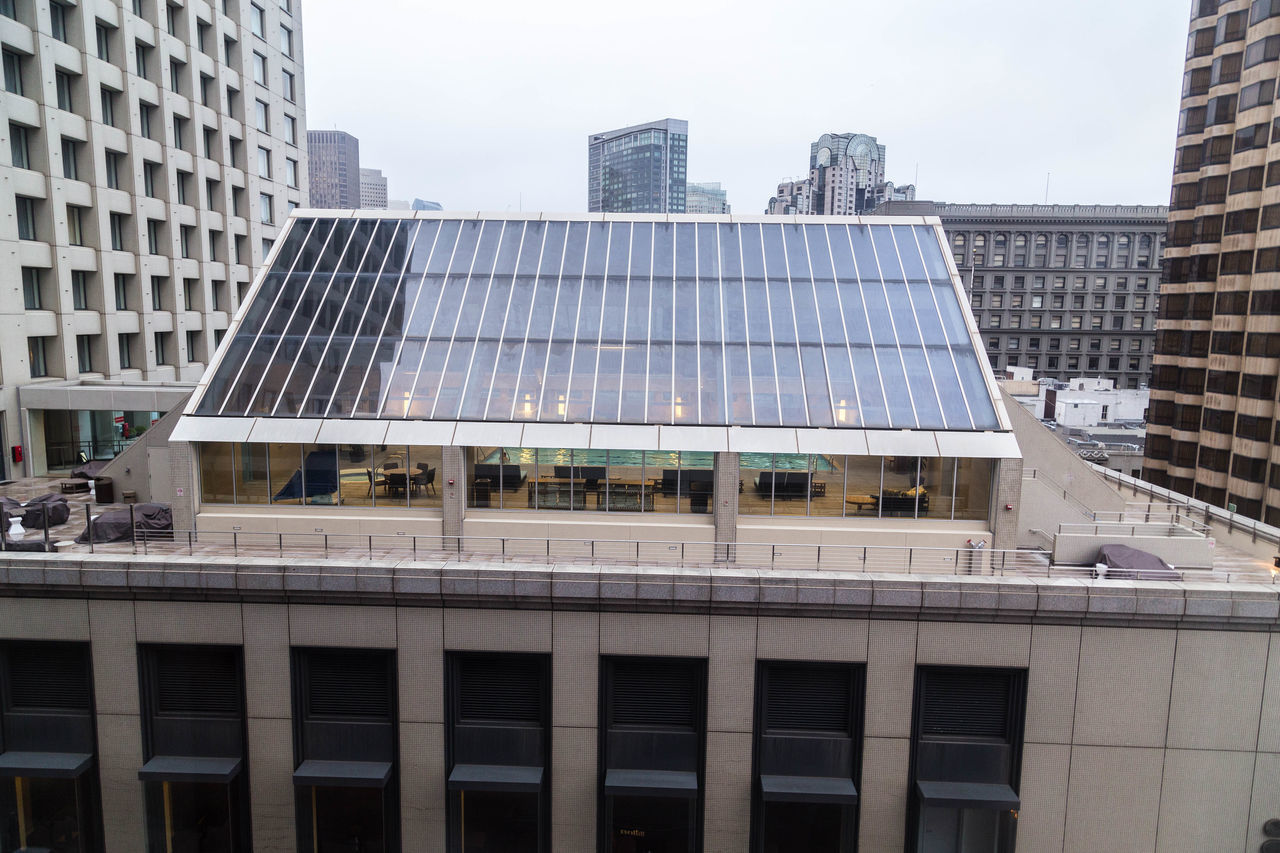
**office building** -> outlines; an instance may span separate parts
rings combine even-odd
[[[309,154],[311,206],[321,209],[356,209],[361,207],[361,184],[359,142],[357,138],[343,131],[331,130],[320,130],[307,132],[307,142]]]
[[[297,215],[220,359],[184,410],[163,419],[168,464],[152,472],[186,535],[98,546],[99,553],[0,554],[0,777],[0,816],[22,802],[103,853],[170,848],[198,837],[205,849],[521,850],[678,851],[857,850],[1147,850],[1171,836],[1187,851],[1257,848],[1280,809],[1280,789],[1266,777],[1280,718],[1271,677],[1280,594],[1272,583],[1092,583],[1088,569],[1050,571],[1046,551],[1010,550],[1034,513],[1059,513],[1068,495],[1023,471],[1022,456],[1051,465],[1053,436],[998,394],[937,221],[822,218],[801,225],[758,217],[588,217],[329,214]],[[1114,527],[1184,553],[1209,550],[1205,536],[1169,537],[1170,524],[1122,521]],[[1105,509],[1126,501],[1063,448],[1074,467],[1067,487]],[[0,824],[14,850],[51,846],[47,822]],[[327,286],[339,269],[355,270],[341,295]],[[293,328],[304,359],[276,345]],[[135,446],[115,464],[147,461]],[[1081,536],[1096,552],[1100,522]]]
[[[165,4],[152,2],[46,3],[0,2],[4,89],[0,94],[0,134],[7,157],[0,161],[0,280],[7,284],[0,301],[7,333],[0,345],[0,475],[20,475],[71,466],[84,457],[110,457],[189,391],[204,370],[292,207],[306,203],[307,152],[298,142],[305,129],[301,22],[298,3]]]
[[[360,168],[360,192],[362,209],[388,209],[387,188],[387,180],[378,169]]]
[[[417,211],[439,211],[444,209],[440,202],[426,200],[416,197],[410,205],[410,209]]]
[[[688,122],[675,119],[665,119],[620,129],[592,134],[588,141],[588,208],[590,212],[681,213],[686,212]]]
[[[877,208],[877,214],[938,215],[943,225],[994,370],[1029,366],[1036,377],[1063,380],[1081,375],[1112,380],[1117,388],[1136,389],[1148,382],[1154,349],[1159,267],[1168,210],[1163,206],[950,204],[921,201],[886,203]]]
[[[1156,484],[1269,523],[1280,523],[1280,472],[1275,425],[1276,376],[1280,371],[1280,299],[1280,195],[1274,187],[1277,169],[1268,163],[1274,115],[1273,92],[1280,54],[1280,5],[1268,2],[1198,2],[1192,7],[1172,181],[1167,249],[1161,288],[1161,311],[1151,386],[1151,416],[1143,477]]]
[[[727,214],[731,212],[730,206],[727,202],[727,194],[719,182],[710,182],[702,183],[688,182],[686,190],[686,212],[692,214]]]
[[[899,196],[914,199],[915,186],[905,187],[895,192],[892,184],[886,184],[885,173],[886,147],[873,137],[863,134],[833,134],[827,133],[811,144],[809,170],[806,178],[780,183],[776,194],[770,201],[765,213],[776,215],[796,214],[807,215],[853,215],[870,212],[881,201]]]

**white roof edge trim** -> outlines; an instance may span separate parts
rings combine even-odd
[[[457,423],[452,421],[431,421],[405,420],[389,422],[386,434],[385,441],[388,445],[453,446]]]
[[[659,436],[659,450],[678,450],[713,452],[727,452],[729,447],[729,429],[724,427],[661,425]]]
[[[521,446],[541,449],[578,448],[586,448],[590,446],[592,428],[590,424],[580,423],[549,423],[525,422]]]
[[[1023,458],[1014,433],[1010,432],[956,433],[938,432],[936,436],[940,454],[945,457],[1015,459]]]
[[[925,430],[867,430],[866,434],[869,456],[904,456],[937,457],[943,455],[939,451],[935,432]]]
[[[389,421],[373,419],[327,419],[322,422],[317,437],[317,444],[384,444],[389,425]]]
[[[317,437],[322,423],[321,419],[281,418],[270,418],[260,417],[254,419],[254,425],[250,433],[249,440],[256,443],[309,444],[317,443]]]
[[[197,417],[183,414],[170,436],[170,441],[195,442],[246,442],[256,419],[241,417]]]

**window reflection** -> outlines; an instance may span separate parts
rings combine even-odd
[[[847,810],[838,805],[823,804],[774,802],[766,804],[762,815],[763,844],[761,853],[792,853],[799,850],[808,853],[840,853],[844,818]]]
[[[27,851],[32,852],[46,850],[52,853],[84,853],[87,849],[83,828],[85,807],[82,803],[86,798],[76,780],[23,777],[0,779],[4,794],[0,798],[0,840],[4,850]]]
[[[235,849],[230,805],[231,785],[212,783],[154,782],[147,784],[147,797],[149,853],[230,853]]]
[[[309,798],[307,815],[309,826],[303,826],[304,837],[310,829],[310,844],[306,847],[318,853],[384,853],[386,848],[383,821],[382,789],[373,788],[325,787],[309,787],[298,793]]]
[[[459,791],[456,795],[458,802],[461,853],[531,853],[538,850],[538,820],[539,806],[537,793],[521,793],[478,791]]]
[[[614,796],[608,798],[608,853],[690,853],[694,849],[692,816],[695,800],[660,797]]]
[[[205,443],[200,448],[201,501],[205,503],[231,504],[236,502],[234,486],[233,462],[236,445],[228,443]]]
[[[991,809],[971,809],[934,807],[930,806],[921,809],[919,853],[1000,853],[1006,848],[1002,840],[1010,834],[1005,825],[1009,821],[1004,817],[1007,813]]]

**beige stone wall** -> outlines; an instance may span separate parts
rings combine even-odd
[[[142,788],[136,774],[142,762],[136,654],[137,643],[176,642],[226,643],[244,646],[255,849],[263,853],[294,850],[289,646],[360,646],[398,649],[401,795],[404,851],[445,850],[443,656],[447,650],[501,650],[549,653],[552,657],[552,849],[580,851],[595,848],[598,656],[628,654],[704,657],[708,660],[705,850],[709,853],[744,853],[748,850],[755,661],[789,659],[867,662],[867,685],[859,850],[902,850],[905,828],[914,667],[925,664],[1026,667],[1029,674],[1017,849],[1060,853],[1256,851],[1265,819],[1280,816],[1280,635],[1261,632],[1057,624],[736,615],[406,607],[357,605],[0,598],[0,638],[92,640],[107,851],[121,853],[143,848]]]

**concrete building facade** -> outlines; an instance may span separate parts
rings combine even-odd
[[[592,134],[588,140],[588,211],[593,212],[686,213],[688,121],[673,119],[663,120]]]
[[[1008,205],[951,204],[919,201],[887,203],[876,209],[881,214],[937,215],[942,221],[994,370],[1029,366],[1036,377],[1062,380],[1083,375],[1111,379],[1119,389],[1136,389],[1148,382],[1154,353],[1160,261],[1168,209],[1160,206]]]
[[[360,189],[361,201],[360,208],[365,209],[387,209],[388,205],[387,190],[387,180],[379,169],[360,168]]]
[[[1280,45],[1280,6],[1231,0],[1219,3],[1197,2],[1192,5],[1171,195],[1168,234],[1144,476],[1152,483],[1272,524],[1280,522],[1280,460],[1275,423],[1280,351],[1280,298],[1280,198],[1272,156],[1273,91]]]
[[[1,473],[14,473],[20,445],[28,472],[73,463],[81,455],[109,454],[128,434],[123,425],[147,426],[155,416],[155,395],[137,411],[115,409],[108,390],[84,385],[124,383],[144,392],[126,394],[138,404],[149,384],[195,381],[205,368],[292,207],[307,203],[303,58],[300,2],[159,4],[151,2],[40,3],[0,2],[0,43],[4,58],[4,91],[0,93],[0,207],[5,214],[0,224],[0,306],[8,333],[0,344]],[[25,405],[20,390],[41,384],[59,384],[60,402],[47,409]]]
[[[334,130],[307,131],[307,144],[309,153],[311,202],[313,206],[329,209],[355,209],[361,207],[361,189],[359,139],[345,132]]]

